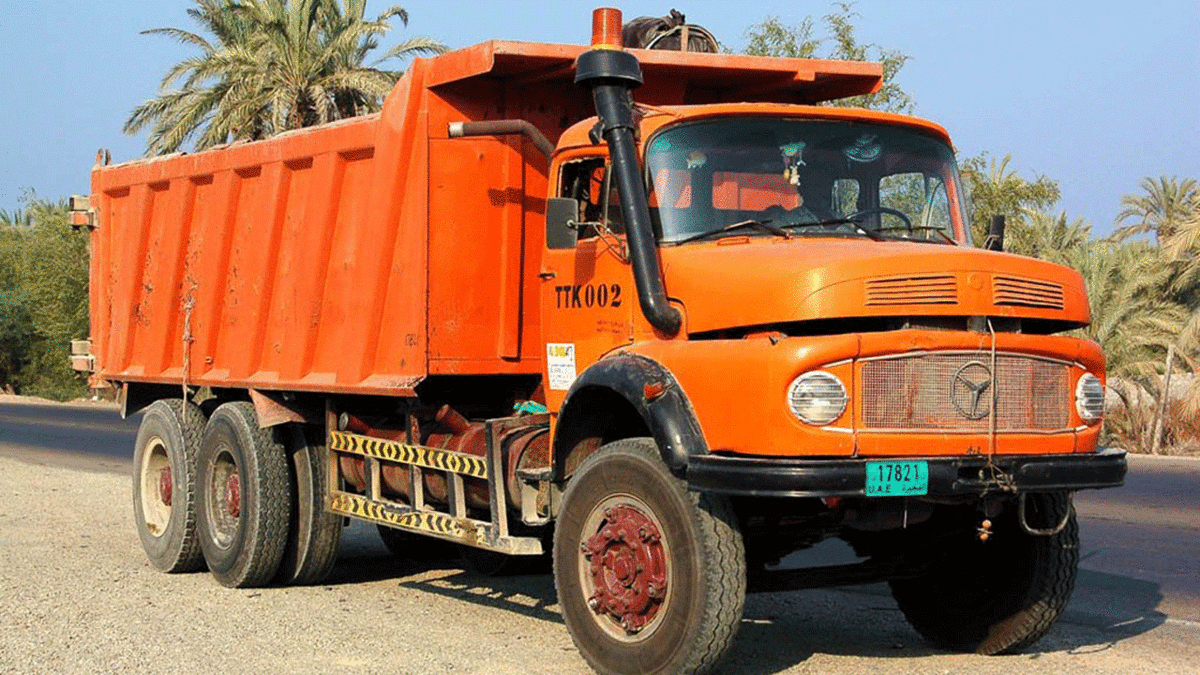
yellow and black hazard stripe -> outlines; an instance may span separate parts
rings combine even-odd
[[[403,443],[336,431],[330,431],[329,448],[335,451],[356,454],[388,461],[455,473],[474,478],[487,479],[486,463],[483,458],[452,451]]]
[[[468,519],[456,519],[444,513],[424,511],[416,511],[406,507],[396,507],[374,502],[364,497],[346,493],[335,493],[329,497],[329,511],[341,514],[405,529],[432,534],[461,541],[472,541],[479,538],[478,528],[488,525],[480,521],[472,521]]]

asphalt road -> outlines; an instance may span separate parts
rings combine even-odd
[[[751,596],[727,673],[875,672],[1018,673],[1029,672],[1200,673],[1200,460],[1132,456],[1129,478],[1123,488],[1080,493],[1075,500],[1081,521],[1081,569],[1073,599],[1059,625],[1029,653],[1011,657],[948,655],[929,648],[905,625],[883,585]],[[262,602],[245,603],[262,594],[217,589],[203,574],[166,578],[146,568],[130,522],[126,482],[138,420],[121,420],[111,407],[78,404],[68,406],[0,400],[0,467],[7,467],[0,489],[0,613],[0,624],[0,672],[95,672],[91,662],[70,660],[80,647],[122,654],[127,628],[113,628],[116,637],[71,632],[79,594],[65,589],[61,599],[44,578],[31,584],[14,569],[46,569],[36,522],[10,497],[47,484],[41,495],[61,501],[61,509],[90,509],[96,521],[77,536],[120,542],[100,559],[83,558],[73,575],[96,574],[101,586],[120,577],[121,598],[146,592],[148,607],[161,605],[156,596],[181,583],[197,602],[241,605],[232,612],[268,612]],[[269,611],[282,613],[288,626],[297,621],[295,602],[349,612],[356,622],[398,622],[389,632],[435,630],[436,637],[372,658],[378,639],[335,659],[291,662],[269,659],[271,649],[299,649],[338,632],[322,622],[295,626],[271,641],[265,635],[253,642],[258,653],[195,661],[199,671],[262,672],[586,672],[562,630],[550,578],[544,573],[498,580],[474,577],[450,560],[400,564],[388,557],[371,528],[356,523],[347,531],[333,578],[321,589],[263,589],[277,599]],[[828,542],[793,559],[795,564],[836,563],[848,553],[840,542]],[[12,601],[54,617],[58,630],[20,619]],[[190,659],[180,656],[169,664],[136,665],[137,672],[175,672]],[[479,652],[477,642],[485,634],[499,636],[492,647]],[[139,616],[149,610],[140,606],[120,611]],[[391,667],[375,670],[380,658],[391,658]],[[101,596],[104,603],[119,602],[112,592]],[[444,619],[435,609],[457,615]],[[353,631],[342,641],[355,642]]]

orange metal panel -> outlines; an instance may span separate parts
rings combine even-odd
[[[487,137],[431,141],[430,210],[443,216],[431,224],[429,240],[429,284],[430,360],[461,360],[516,359],[520,357],[521,304],[525,192],[523,181],[522,139],[515,137],[497,139]]]
[[[795,377],[810,370],[821,369],[837,374],[855,395],[855,359],[909,352],[948,350],[990,350],[991,336],[952,331],[907,330],[886,332],[772,339],[766,336],[735,340],[680,341],[641,340],[627,348],[661,362],[674,374],[692,404],[711,449],[752,455],[809,456],[900,456],[982,454],[991,447],[986,433],[859,432],[861,412],[851,407],[826,429],[801,423],[786,408],[787,388]],[[1072,392],[1079,375],[1086,370],[1102,376],[1105,362],[1097,344],[1072,337],[1013,334],[996,334],[996,350],[1059,359],[1076,363],[1069,385]],[[1072,430],[1055,433],[999,433],[995,448],[998,454],[1044,454],[1094,451],[1100,425],[1083,425],[1072,407],[1070,416]]]
[[[94,234],[93,317],[100,376],[114,380],[181,382],[199,385],[405,393],[424,375],[426,176],[421,87],[399,87],[393,117],[377,116],[289,134],[267,141],[95,169],[93,183],[102,225]],[[386,331],[416,337],[380,359],[380,335]],[[391,167],[380,168],[375,154],[386,150]],[[397,277],[404,293],[394,292]]]
[[[1018,316],[1088,323],[1090,312],[1082,279],[1078,273],[1043,261],[965,247],[828,238],[774,239],[735,237],[709,243],[661,249],[667,293],[687,307],[687,331],[694,333],[726,328],[835,317],[886,317],[912,314],[958,316]],[[922,275],[942,275],[951,280],[957,290],[954,301],[928,305],[867,304],[867,284],[872,280],[918,277]],[[1058,308],[1003,305],[996,303],[991,289],[996,275],[1060,280],[1064,307]]]

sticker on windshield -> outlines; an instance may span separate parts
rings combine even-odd
[[[576,378],[575,345],[571,343],[547,343],[547,370],[550,389],[562,391],[568,390]]]

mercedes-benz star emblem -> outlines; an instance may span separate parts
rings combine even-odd
[[[990,397],[983,396],[992,387],[993,377],[991,370],[984,363],[977,361],[970,361],[957,370],[953,378],[951,386],[951,401],[959,413],[968,420],[978,420],[987,417],[990,412]]]

